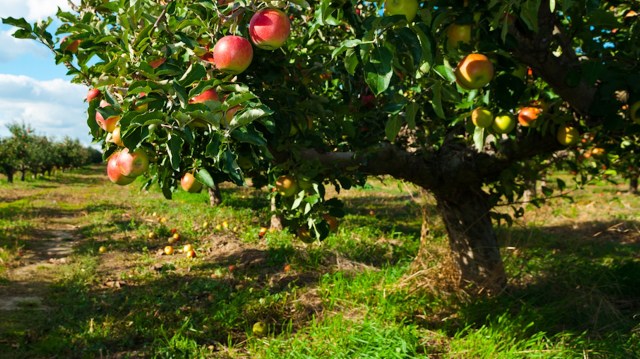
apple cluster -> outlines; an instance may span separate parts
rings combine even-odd
[[[286,41],[290,34],[290,22],[287,16],[283,11],[273,8],[261,9],[253,15],[249,23],[249,33],[251,40],[256,47],[267,50],[274,50],[281,47]],[[237,74],[241,73],[247,69],[251,63],[253,58],[253,49],[251,44],[246,38],[235,35],[227,35],[218,40],[214,46],[211,56],[212,62],[217,69],[224,72],[232,74]]]
[[[146,152],[142,148],[137,149],[131,153],[126,147],[124,149],[114,152],[109,158],[107,162],[107,174],[109,179],[114,183],[121,185],[126,185],[131,183],[139,176],[147,171],[149,166],[149,158]]]
[[[289,17],[280,9],[272,8],[264,8],[254,13],[250,20],[248,27],[248,34],[251,41],[244,37],[230,34],[222,37],[216,42],[211,51],[207,50],[200,58],[211,63],[216,70],[228,74],[239,74],[245,71],[251,64],[253,57],[253,46],[266,50],[274,50],[283,46],[289,37],[291,29]],[[109,157],[107,165],[107,174],[111,181],[120,185],[125,185],[133,182],[135,178],[147,170],[149,163],[148,157],[140,146],[130,154],[123,141],[120,124],[122,117],[122,112],[106,100],[105,95],[98,88],[91,88],[88,93],[86,99],[88,103],[99,100],[95,113],[95,120],[99,128],[107,133],[106,141],[117,145],[118,149]],[[189,100],[189,104],[207,104],[211,102],[218,102],[226,100],[227,96],[221,98],[214,88],[207,88],[198,95],[193,97]],[[202,184],[196,178],[193,172],[185,172],[181,178],[181,187],[187,192],[199,192],[202,188]],[[234,116],[239,110],[243,110],[241,106],[237,105],[225,110],[220,120],[220,126],[228,129]],[[155,69],[163,65],[168,59],[161,57],[152,59],[148,62],[151,67]],[[69,40],[64,40],[65,50],[75,52],[80,42],[69,44]],[[133,106],[134,110],[144,112],[148,110],[148,104],[143,102]],[[189,123],[193,127],[207,127],[206,123],[195,119]],[[145,93],[139,93],[137,99],[145,97]]]

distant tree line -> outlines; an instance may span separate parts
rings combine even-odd
[[[0,138],[0,172],[7,177],[8,182],[12,183],[16,174],[20,173],[20,179],[24,181],[28,171],[35,176],[42,175],[51,175],[54,170],[58,169],[63,171],[94,163],[102,163],[102,156],[100,152],[92,148],[83,146],[78,140],[66,137],[61,141],[55,141],[45,136],[36,135],[33,128],[24,124],[13,123],[7,126],[10,132],[10,137]]]

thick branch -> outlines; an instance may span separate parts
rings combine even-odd
[[[365,153],[345,152],[333,152],[321,153],[313,149],[303,150],[302,157],[306,160],[320,162],[326,169],[340,171],[356,170],[369,175],[388,175],[410,182],[427,189],[435,188],[438,183],[437,167],[434,162],[436,157],[432,154],[418,153],[409,153],[398,147],[388,143],[382,143]]]
[[[520,29],[516,26],[511,26],[509,32],[517,41],[518,47],[512,51],[514,56],[520,61],[528,65],[552,87],[564,100],[568,102],[575,111],[582,115],[588,115],[597,91],[595,84],[586,82],[582,79],[576,86],[570,86],[567,80],[569,75],[580,70],[580,62],[570,41],[562,31],[555,16],[550,10],[549,0],[540,5],[538,16],[539,30],[535,33]],[[561,51],[553,55],[559,44]]]

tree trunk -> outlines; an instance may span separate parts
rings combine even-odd
[[[10,171],[9,171],[5,173],[7,177],[7,181],[10,183],[13,183],[14,181],[14,172]]]
[[[629,192],[633,194],[638,194],[638,176],[634,176],[630,178],[629,185]]]
[[[452,256],[460,275],[459,287],[464,289],[471,293],[483,293],[496,294],[502,291],[506,284],[506,275],[499,249],[496,235],[491,222],[488,196],[479,186],[475,188],[448,189],[435,192],[437,203],[437,209],[443,220],[447,229]]]
[[[219,206],[222,202],[222,196],[220,190],[220,189],[217,183],[216,182],[214,188],[208,188],[209,199],[210,201],[210,206],[213,207]]]
[[[21,181],[23,181],[23,183],[26,179],[26,171],[21,171]]]
[[[537,181],[534,177],[533,179],[526,179],[524,183],[525,183],[525,189],[523,193],[522,200],[523,202],[527,203],[531,201],[533,199],[537,197]]]
[[[270,209],[273,214],[271,217],[270,225],[270,229],[277,230],[282,230],[283,228],[283,222],[281,217],[274,213],[277,210],[276,198],[273,195],[270,202]]]

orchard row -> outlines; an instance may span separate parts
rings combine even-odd
[[[0,172],[6,176],[8,181],[12,183],[16,173],[21,173],[21,180],[25,181],[27,172],[37,175],[51,175],[54,169],[59,169],[63,170],[76,168],[93,163],[98,163],[102,161],[100,152],[92,148],[83,146],[78,140],[65,138],[61,141],[55,141],[44,136],[36,135],[31,127],[25,125],[11,124],[9,128],[11,135],[5,138],[0,138]]]

